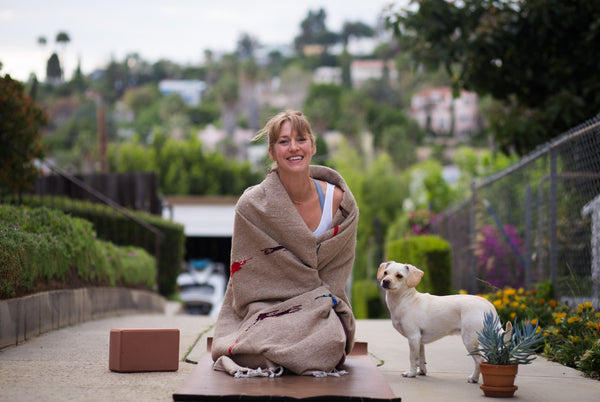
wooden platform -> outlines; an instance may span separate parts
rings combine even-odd
[[[206,352],[199,361],[197,366],[187,378],[181,388],[173,397],[175,401],[293,401],[297,400],[308,401],[401,401],[394,394],[372,358],[368,355],[366,342],[357,342],[342,368],[350,373],[339,377],[326,377],[320,378],[309,376],[286,375],[273,378],[264,377],[244,378],[235,378],[223,372],[213,370],[210,349],[211,338],[209,338]]]

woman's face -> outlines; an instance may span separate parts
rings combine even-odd
[[[300,171],[308,168],[310,164],[312,156],[316,153],[316,146],[309,135],[296,132],[289,121],[285,121],[282,126],[277,140],[269,151],[271,159],[276,162],[280,170],[284,169],[292,171]]]

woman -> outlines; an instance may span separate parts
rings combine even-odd
[[[344,289],[354,263],[358,209],[352,194],[341,176],[333,170],[322,166],[309,165],[317,147],[309,122],[300,112],[287,111],[274,116],[254,139],[268,135],[268,151],[275,165],[262,183],[246,190],[237,203],[231,254],[231,275],[222,308],[217,321],[212,347],[213,367],[235,376],[279,376],[286,370],[299,375],[339,375],[338,368],[352,348],[356,323]]]

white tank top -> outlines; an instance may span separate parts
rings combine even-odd
[[[326,190],[324,206],[323,207],[321,219],[319,225],[313,233],[316,237],[326,232],[331,224],[332,220],[332,211],[333,197],[335,185],[327,182],[327,186]]]

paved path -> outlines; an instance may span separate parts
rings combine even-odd
[[[195,365],[181,360],[178,372],[136,373],[115,373],[108,370],[109,334],[111,328],[179,328],[181,333],[180,353],[182,360],[186,353],[191,361],[203,353],[206,347],[206,337],[211,335],[215,319],[204,316],[193,316],[178,313],[176,304],[168,303],[166,314],[130,315],[99,320],[49,332],[15,347],[10,347],[0,351],[0,401],[172,401],[172,394],[177,392]],[[472,368],[472,358],[467,356],[459,336],[449,337],[427,346],[428,376],[411,379],[401,377],[401,372],[408,367],[408,342],[394,330],[389,320],[360,320],[357,324],[357,340],[367,342],[374,360],[383,364],[380,368],[395,394],[404,401],[487,401],[478,385],[466,383],[466,379]],[[538,357],[531,365],[520,366],[516,384],[519,388],[515,394],[514,401],[600,401],[600,381],[585,378],[577,371]]]

